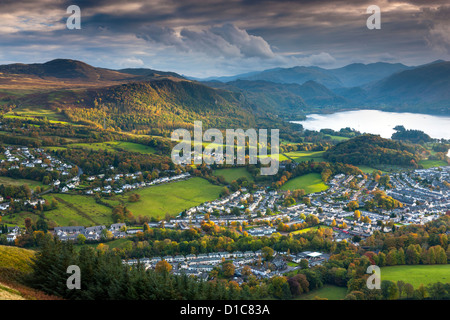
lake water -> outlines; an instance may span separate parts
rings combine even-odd
[[[450,117],[446,116],[440,116],[412,113],[405,113],[387,112],[376,110],[358,110],[354,111],[339,112],[331,114],[311,114],[303,121],[292,121],[290,122],[302,124],[304,129],[319,131],[322,129],[331,129],[338,131],[342,128],[350,127],[363,133],[379,134],[381,137],[390,138],[395,131],[393,128],[398,125],[402,125],[408,130],[412,129],[421,130],[433,138],[439,138],[450,139]],[[450,149],[447,154],[450,158]]]
[[[394,132],[393,128],[398,125],[402,125],[407,129],[412,129],[421,130],[433,138],[439,138],[450,139],[450,117],[446,116],[438,116],[422,114],[387,112],[375,110],[359,110],[355,111],[338,112],[331,114],[312,114],[308,115],[306,120],[302,121],[291,121],[294,123],[302,124],[305,129],[318,131],[325,128],[331,129],[338,131],[342,128],[349,127],[364,133],[378,134],[382,137],[386,138],[390,138]]]

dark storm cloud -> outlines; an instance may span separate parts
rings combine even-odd
[[[127,64],[169,69],[199,75],[201,69],[225,74],[269,67],[318,64],[324,66],[342,65],[353,62],[370,62],[382,60],[419,64],[438,58],[448,59],[450,47],[449,31],[450,8],[445,1],[393,0],[342,0],[324,1],[306,0],[302,1],[268,0],[154,0],[150,1],[138,0],[26,0],[22,1],[2,0],[0,4],[0,63],[25,60],[37,60],[69,56],[108,67]],[[65,28],[66,8],[74,4],[80,6],[82,14],[82,30],[70,31]],[[366,26],[367,7],[373,4],[379,5],[381,9],[382,30],[368,30]]]

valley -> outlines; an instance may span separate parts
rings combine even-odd
[[[243,77],[197,80],[174,73],[147,69],[128,69],[112,70],[93,67],[80,61],[58,59],[42,64],[1,66],[0,97],[0,244],[6,248],[43,251],[48,255],[64,255],[75,264],[80,259],[112,259],[96,266],[98,274],[106,274],[103,265],[122,273],[124,265],[138,273],[141,265],[157,284],[165,271],[173,277],[191,276],[189,286],[196,289],[202,279],[212,288],[209,298],[220,298],[236,289],[235,298],[315,299],[351,299],[362,294],[369,298],[371,293],[356,285],[364,276],[363,267],[374,261],[386,268],[410,268],[430,264],[438,269],[447,265],[448,212],[450,208],[450,180],[447,96],[436,88],[420,101],[433,106],[425,111],[420,105],[400,105],[400,109],[440,115],[416,114],[417,120],[404,121],[410,114],[385,112],[398,109],[396,91],[392,89],[388,101],[368,92],[401,81],[398,91],[405,95],[425,85],[413,75],[408,87],[401,80],[403,72],[435,72],[446,81],[446,61],[415,68],[396,64],[356,65],[330,70],[307,67],[269,70]],[[280,129],[280,153],[267,155],[279,159],[279,172],[269,176],[261,175],[261,164],[250,164],[247,157],[244,165],[193,163],[175,164],[170,157],[175,143],[170,137],[173,130],[181,128],[194,132],[194,121],[202,121],[204,129],[216,128],[223,133],[228,129]],[[9,299],[29,298],[23,290],[49,290],[37,280],[46,278],[53,267],[44,259],[38,261],[46,268],[19,271],[32,274],[35,281],[0,282],[0,296]],[[22,261],[11,251],[0,268],[22,268]],[[433,295],[435,281],[423,281],[420,275],[416,278],[400,278],[416,286],[423,283]],[[391,257],[406,241],[404,259]],[[108,293],[84,292],[78,297],[100,297]],[[393,272],[387,272],[387,281],[401,279]],[[56,296],[68,298],[67,292],[56,290]],[[370,114],[364,122],[359,112]],[[391,119],[375,118],[373,112]],[[245,144],[246,155],[252,146]],[[443,98],[435,104],[436,94]],[[421,251],[417,259],[413,250]],[[202,150],[210,144],[202,142]],[[379,131],[372,131],[371,122]]]

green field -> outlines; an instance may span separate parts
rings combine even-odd
[[[420,160],[418,164],[423,166],[424,169],[432,168],[433,167],[446,166],[448,165],[446,161],[440,160]]]
[[[295,151],[293,152],[285,153],[285,156],[289,158],[294,160],[296,162],[303,162],[313,160],[316,162],[326,161],[323,157],[324,151]]]
[[[54,220],[59,226],[80,225],[84,226],[105,225],[109,225],[113,223],[112,216],[111,217],[112,212],[111,208],[105,206],[97,203],[93,197],[82,195],[59,194],[55,195],[45,195],[44,198],[50,201],[53,196],[59,203],[58,208],[45,212],[45,215],[48,220]]]
[[[212,185],[207,180],[197,177],[188,180],[160,185],[141,189],[133,192],[142,196],[138,202],[129,203],[128,198],[131,193],[125,194],[119,197],[122,201],[126,202],[127,208],[136,216],[140,215],[159,218],[164,218],[165,214],[170,214],[174,215],[184,210],[200,204],[207,201],[211,201],[217,199],[222,190],[221,186]]]
[[[149,146],[144,145],[136,143],[120,141],[107,141],[109,142],[95,143],[76,143],[68,145],[68,147],[79,147],[87,149],[98,150],[105,150],[113,152],[119,151],[124,151],[140,153],[145,154],[151,154],[155,153],[155,149]]]
[[[374,170],[378,170],[378,169],[371,167],[363,165],[359,165],[357,166],[363,173],[367,174],[371,174]],[[379,170],[383,173],[387,173],[385,172],[381,170]]]
[[[20,186],[26,184],[32,189],[33,189],[37,186],[40,186],[41,188],[45,187],[45,185],[38,181],[31,180],[27,179],[16,179],[8,177],[2,176],[0,176],[0,185],[2,184],[6,186],[8,185],[13,186]]]
[[[328,187],[322,180],[320,174],[316,173],[310,173],[305,175],[289,180],[281,187],[281,190],[289,190],[304,189],[306,194],[324,191],[328,189]]]
[[[350,139],[351,138],[346,137],[338,136],[327,134],[324,135],[327,136],[331,138],[333,140],[338,141],[342,141]]]
[[[391,266],[381,268],[381,280],[389,280],[395,282],[395,283],[400,280],[412,284],[414,288],[418,288],[422,284],[426,285],[432,283],[440,282],[445,283],[450,283],[450,264],[444,265],[413,265]]]
[[[26,211],[22,211],[22,212],[12,214],[12,215],[8,214],[3,216],[2,219],[2,223],[4,223],[8,225],[9,226],[15,226],[24,227],[25,219],[27,218],[31,218],[35,223],[39,218],[39,216],[30,212]]]
[[[262,156],[258,155],[258,158],[265,158],[269,156],[270,157],[277,157],[279,162],[283,161],[290,160],[285,154],[273,154],[275,155]]]
[[[345,287],[340,287],[326,284],[321,288],[314,290],[311,291],[305,294],[300,295],[296,300],[313,300],[316,296],[320,298],[325,298],[329,300],[340,300],[344,299],[347,293],[347,288]]]
[[[222,176],[224,177],[226,182],[229,183],[242,177],[248,178],[247,179],[247,180],[252,182],[254,181],[252,176],[251,175],[244,167],[239,167],[241,168],[230,168],[214,170],[213,174],[216,176]]]
[[[24,107],[18,107],[6,114],[6,117],[15,117],[15,115],[22,117],[39,117],[46,118],[49,120],[60,122],[59,121],[65,120],[61,115],[49,109],[38,107],[36,106],[32,107],[26,106],[22,106]]]

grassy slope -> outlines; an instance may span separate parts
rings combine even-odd
[[[50,211],[46,212],[47,219],[52,220],[62,226],[67,226],[71,224],[75,221],[79,225],[87,226],[100,225],[108,225],[113,223],[111,215],[113,210],[103,205],[96,203],[94,197],[82,195],[58,194],[56,195],[47,195],[43,197],[50,201],[53,196],[59,203],[57,208]]]
[[[310,193],[319,192],[328,189],[328,187],[321,179],[321,175],[317,173],[310,173],[305,175],[292,179],[286,182],[281,188],[283,190],[289,190],[304,189],[306,194]]]
[[[420,160],[419,163],[419,165],[422,165],[424,169],[432,168],[433,167],[446,166],[449,164],[445,161],[439,160]]]
[[[2,246],[0,244],[0,268],[14,269],[24,273],[27,273],[31,271],[31,269],[28,263],[31,262],[31,258],[34,256],[35,252],[31,250],[23,249],[18,247]]]
[[[173,214],[177,214],[183,210],[200,204],[207,201],[212,201],[218,197],[222,189],[220,186],[213,185],[206,180],[201,178],[193,178],[188,180],[177,182],[141,189],[134,193],[140,194],[141,198],[138,202],[131,203],[127,203],[128,209],[136,216],[141,215],[146,216],[163,218],[166,213]],[[121,196],[123,201],[127,201],[129,194]]]
[[[20,186],[26,184],[31,188],[34,189],[36,186],[45,187],[41,182],[28,179],[18,179],[2,176],[0,176],[0,185],[2,184],[6,186],[8,185],[15,186]]]
[[[415,265],[393,266],[385,267],[381,268],[381,279],[396,282],[400,280],[412,284],[416,288],[422,284],[426,285],[430,283],[440,282],[445,283],[450,283],[450,264],[444,265]]]
[[[324,152],[325,151],[295,151],[293,152],[285,153],[285,156],[290,158],[292,159],[296,162],[303,162],[313,160],[316,162],[326,161],[325,160],[322,156]]]
[[[325,298],[329,300],[339,300],[344,299],[347,293],[347,288],[345,287],[340,287],[332,285],[324,285],[322,288],[314,290],[302,295],[295,300],[313,300],[316,296],[320,298]]]
[[[4,246],[0,245],[0,300],[58,300],[59,298],[47,295],[37,290],[28,287],[21,283],[21,277],[31,272],[30,262],[35,253],[34,251],[16,247]]]
[[[213,174],[216,176],[222,176],[224,177],[226,182],[231,183],[232,181],[242,177],[246,177],[249,181],[253,181],[253,178],[249,172],[244,168],[225,168],[227,169],[222,169],[214,170]]]
[[[96,143],[77,143],[68,145],[71,147],[78,147],[95,150],[101,150],[99,149],[115,152],[113,151],[121,150],[146,154],[151,154],[155,153],[155,149],[151,147],[140,144],[130,142],[118,141],[108,141],[110,142]]]

